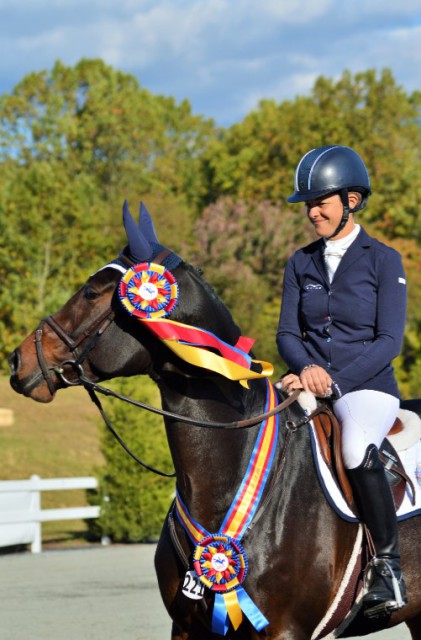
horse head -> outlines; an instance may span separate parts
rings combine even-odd
[[[171,320],[210,331],[231,344],[235,344],[240,334],[229,312],[197,270],[159,243],[151,217],[145,206],[141,204],[138,224],[133,220],[126,201],[123,206],[123,222],[129,242],[118,258],[105,265],[88,278],[84,285],[56,313],[43,319],[38,326],[9,357],[11,372],[11,385],[16,391],[41,402],[50,402],[58,389],[79,383],[80,373],[96,382],[120,376],[147,374],[159,382],[161,371],[179,367],[181,361],[137,318],[127,312],[120,299],[119,292],[120,281],[129,268],[140,263],[161,263],[175,277],[178,287],[178,300],[171,314]]]

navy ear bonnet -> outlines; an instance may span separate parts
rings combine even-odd
[[[123,205],[123,222],[128,240],[128,244],[123,253],[129,257],[134,263],[147,262],[152,262],[166,247],[160,244],[156,235],[152,219],[150,214],[143,202],[140,204],[139,219],[139,223],[136,224],[129,210],[127,200]],[[183,260],[176,254],[171,252],[161,263],[168,269],[175,269]]]

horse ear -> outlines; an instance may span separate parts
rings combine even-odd
[[[158,238],[157,238],[152,219],[150,214],[143,202],[140,203],[139,220],[139,229],[141,233],[151,245],[153,243],[159,244]]]
[[[140,262],[148,261],[152,253],[152,249],[147,239],[142,234],[133,219],[130,213],[127,200],[123,203],[123,222],[128,240],[131,257]]]

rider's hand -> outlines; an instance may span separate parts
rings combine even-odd
[[[299,377],[303,389],[310,392],[319,397],[326,397],[330,396],[331,392],[332,379],[325,369],[317,365],[310,365],[303,369]]]
[[[300,377],[292,373],[289,373],[282,377],[281,382],[281,388],[290,394],[296,389],[303,389],[303,386],[301,382]]]

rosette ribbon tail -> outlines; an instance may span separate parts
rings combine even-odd
[[[183,360],[191,364],[217,373],[229,379],[240,382],[242,386],[248,388],[248,380],[267,378],[273,374],[273,365],[268,362],[252,359],[243,349],[250,349],[254,341],[242,335],[235,346],[230,345],[210,332],[173,321],[156,318],[143,319],[146,326],[172,351]],[[260,371],[256,371],[251,368],[253,363],[257,365]],[[214,349],[220,353],[214,353]]]
[[[243,619],[243,613],[248,619],[257,631],[261,631],[269,622],[259,609],[253,602],[242,586],[238,586],[235,590],[221,594],[216,592],[215,597],[212,622],[212,631],[224,636],[228,630],[228,622],[230,620],[234,629],[237,630]]]
[[[257,606],[251,599],[242,586],[238,586],[236,590],[236,594],[238,599],[239,605],[242,611],[246,616],[256,630],[260,631],[269,624],[268,620],[263,614]]]
[[[223,596],[222,594],[216,593],[215,595],[213,612],[212,621],[212,631],[224,637],[228,632],[229,620],[228,614]]]
[[[235,589],[231,591],[223,594],[223,597],[229,618],[230,618],[233,628],[237,630],[242,621],[243,616],[237,596],[237,594]]]

